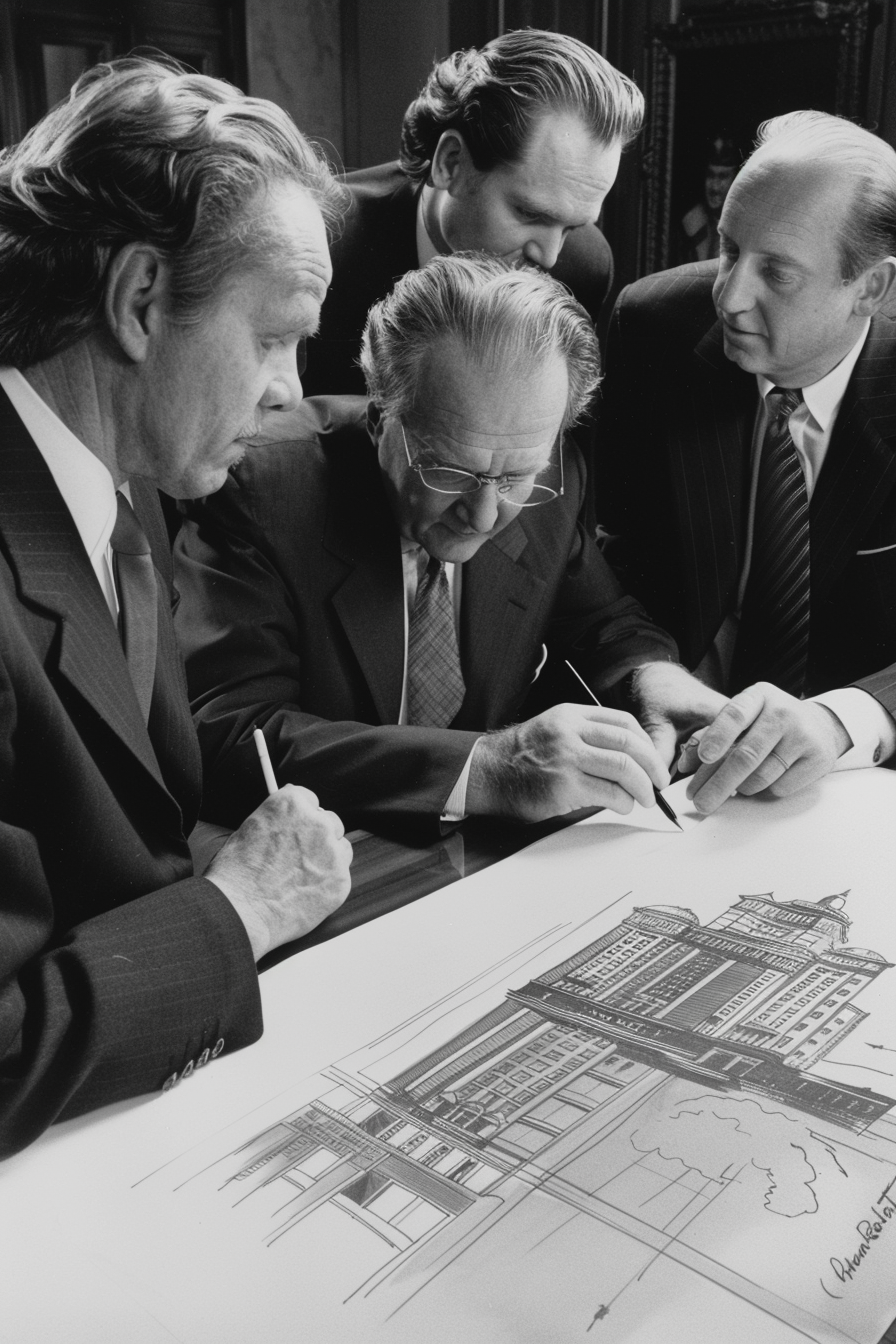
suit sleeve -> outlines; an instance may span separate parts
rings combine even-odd
[[[573,528],[564,573],[551,603],[545,641],[551,658],[544,686],[536,689],[526,707],[527,712],[563,700],[581,700],[581,689],[564,665],[567,658],[605,704],[631,709],[626,677],[636,668],[651,661],[678,662],[678,652],[674,639],[651,619],[639,602],[631,596],[611,569],[583,520],[582,503],[586,486],[578,453],[567,453],[567,492],[571,506],[578,499],[580,511]],[[547,555],[542,564],[549,569]]]
[[[434,828],[479,733],[392,725],[309,711],[304,689],[308,679],[302,651],[306,641],[333,637],[319,612],[310,613],[293,598],[290,580],[279,570],[277,553],[237,491],[225,489],[205,502],[183,526],[176,551],[176,581],[180,596],[176,619],[178,638],[185,659],[190,696],[203,757],[205,784],[203,814],[208,819],[235,826],[263,800],[264,786],[251,731],[263,727],[277,781],[302,785],[317,794],[323,806],[336,810],[347,824],[378,827],[398,821]],[[332,686],[315,688],[319,703],[351,705],[352,696],[334,671]]]
[[[0,1158],[30,1144],[50,1123],[161,1087],[171,1076],[207,1063],[217,1053],[251,1043],[261,1034],[260,998],[251,948],[235,911],[212,882],[189,876],[190,861],[166,855],[168,837],[157,833],[139,864],[131,860],[141,843],[119,826],[101,779],[88,769],[69,771],[70,758],[40,697],[39,675],[23,665],[22,647],[6,645],[0,663],[0,991]],[[145,886],[146,874],[153,874],[160,889]]]

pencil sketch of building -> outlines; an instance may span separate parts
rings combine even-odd
[[[293,1191],[269,1240],[278,1239],[325,1203],[351,1215],[390,1247],[383,1263],[426,1249],[434,1264],[450,1224],[453,1245],[500,1204],[504,1214],[535,1189],[636,1238],[651,1253],[693,1254],[678,1239],[732,1180],[743,1188],[751,1173],[720,1163],[716,1177],[694,1168],[682,1178],[680,1165],[640,1146],[644,1118],[675,1082],[664,1113],[671,1117],[686,1092],[708,1129],[739,1113],[768,1127],[799,1130],[794,1142],[780,1141],[782,1171],[797,1146],[810,1174],[799,1173],[800,1190],[811,1189],[814,1138],[807,1125],[822,1120],[858,1137],[893,1106],[893,1099],[810,1071],[867,1016],[856,1003],[863,990],[891,964],[874,951],[847,946],[846,893],[809,901],[776,902],[770,893],[744,896],[705,926],[687,909],[662,905],[635,907],[617,926],[558,965],[518,988],[509,989],[503,1002],[399,1073],[378,1085],[336,1070],[326,1071],[335,1088],[255,1137],[231,1157],[227,1186],[239,1185],[241,1194],[282,1181]]]

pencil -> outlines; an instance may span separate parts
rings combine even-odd
[[[260,761],[262,770],[269,795],[276,794],[278,787],[264,736],[260,729],[256,728],[253,731],[253,737]]]
[[[680,824],[674,810],[654,784],[653,789],[656,804],[664,815],[682,831]],[[579,673],[568,660],[564,660],[569,669],[582,685],[597,707],[602,707],[601,703]]]

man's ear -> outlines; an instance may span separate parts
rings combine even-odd
[[[147,358],[148,345],[153,333],[157,329],[160,315],[166,310],[169,287],[168,264],[155,248],[146,243],[128,243],[112,258],[107,275],[104,306],[106,320],[110,331],[128,357],[135,362],[142,362]]]
[[[864,273],[854,306],[854,313],[864,317],[870,317],[885,307],[892,315],[896,294],[896,257],[890,256],[870,267]]]
[[[372,399],[367,406],[366,421],[368,433],[374,445],[378,447],[384,429],[384,419],[382,411]]]
[[[451,191],[472,166],[472,161],[463,136],[457,131],[452,129],[443,132],[436,147],[430,167],[430,181],[432,186],[438,189]]]

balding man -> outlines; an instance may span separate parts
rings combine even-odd
[[[408,273],[368,317],[362,357],[370,398],[311,398],[291,417],[293,442],[278,443],[240,467],[219,494],[191,507],[177,547],[178,627],[206,770],[205,806],[211,818],[233,824],[258,802],[260,785],[251,734],[261,724],[280,779],[313,784],[321,799],[351,822],[372,827],[400,818],[421,823],[481,814],[533,821],[589,806],[653,806],[653,787],[664,787],[678,729],[708,720],[725,701],[676,665],[674,646],[617,584],[580,519],[585,486],[581,458],[563,433],[588,404],[599,371],[596,337],[585,313],[551,277],[479,254],[457,254]],[[585,698],[567,659],[606,707],[570,702]],[[639,711],[649,732],[621,706]]]
[[[842,119],[816,112],[795,112],[763,125],[757,148],[730,188],[720,219],[721,259],[642,279],[622,293],[614,316],[600,429],[605,478],[599,511],[618,540],[613,553],[624,580],[678,640],[686,663],[733,699],[714,725],[685,753],[684,768],[698,768],[690,789],[698,807],[710,812],[733,792],[789,794],[836,768],[886,761],[894,752],[896,697],[896,332],[883,310],[893,297],[896,268],[896,152],[879,138]]]

